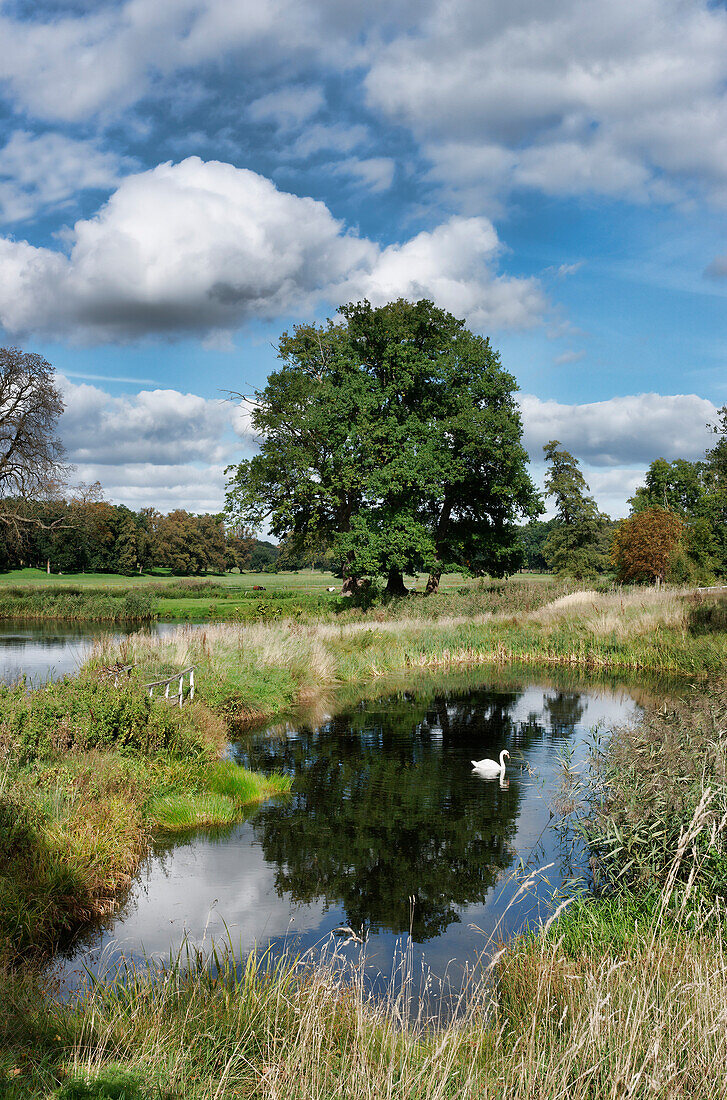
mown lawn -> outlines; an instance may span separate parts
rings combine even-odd
[[[119,587],[127,587],[177,581],[181,579],[170,574],[168,570],[161,569],[131,577],[119,574],[101,573],[47,573],[42,569],[26,568],[0,573],[0,588],[22,586]],[[184,579],[199,582],[209,581],[235,589],[248,590],[258,584],[270,591],[279,590],[323,591],[330,586],[340,589],[341,581],[332,572],[310,569],[295,571],[282,571],[276,574],[257,572],[214,574]],[[450,589],[473,583],[473,579],[457,574],[444,574],[439,588]],[[551,575],[544,573],[524,573],[515,574],[513,580],[547,581]],[[422,574],[417,577],[405,577],[407,586],[423,588],[427,577]]]

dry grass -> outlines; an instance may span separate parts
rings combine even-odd
[[[403,670],[517,662],[601,669],[669,671],[695,676],[718,673],[727,659],[727,635],[723,632],[696,636],[689,630],[690,598],[688,590],[660,588],[608,592],[576,591],[534,610],[442,617],[434,621],[408,617],[383,621],[373,618],[343,623],[287,621],[241,625],[212,625],[199,630],[184,626],[163,637],[137,635],[126,641],[117,655],[106,651],[102,659],[136,663],[149,679],[167,675],[186,665],[197,664],[201,695],[210,705],[246,713],[250,722],[275,716],[293,705],[309,701],[343,683],[365,683]]]
[[[705,933],[693,910],[665,923],[682,866],[707,823],[706,791],[679,843],[655,920],[609,949],[573,951],[554,925],[505,949],[488,944],[481,963],[463,984],[453,1015],[431,1015],[432,1001],[412,1010],[414,976],[405,953],[397,961],[388,999],[373,1003],[365,988],[365,948],[356,962],[347,964],[334,945],[327,956],[278,963],[252,957],[242,964],[229,947],[215,949],[210,960],[190,952],[159,972],[130,969],[123,984],[96,987],[76,1008],[52,1007],[45,1027],[68,1037],[59,1069],[87,1081],[100,1080],[118,1060],[137,1090],[130,1097],[184,1096],[186,1100],[271,1100],[450,1100],[454,1097],[519,1100],[599,1100],[613,1098],[712,1100],[727,1095],[727,955],[720,931]],[[715,922],[702,912],[702,927]]]

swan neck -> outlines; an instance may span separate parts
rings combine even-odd
[[[505,750],[503,750],[500,755],[499,762],[500,760],[501,773],[501,777],[504,777],[506,769],[505,760]]]

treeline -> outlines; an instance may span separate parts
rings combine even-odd
[[[553,440],[544,448],[549,465],[545,480],[546,495],[554,499],[556,515],[548,521],[532,521],[520,530],[525,568],[536,571],[548,570],[581,578],[612,571],[620,582],[667,581],[675,583],[709,584],[718,577],[727,577],[727,405],[719,411],[717,424],[711,426],[716,438],[714,447],[708,448],[703,459],[697,461],[656,459],[650,465],[643,484],[629,500],[630,516],[616,523],[598,510],[575,458]]]
[[[13,521],[0,526],[0,569],[6,570],[31,566],[57,573],[118,573],[129,576],[164,566],[174,574],[186,576],[224,572],[235,568],[254,571],[274,569],[279,555],[278,547],[255,539],[247,531],[227,525],[223,515],[194,515],[179,508],[165,515],[149,507],[136,512],[122,505],[114,505],[103,499],[101,487],[97,483],[91,487],[81,486],[70,498],[31,502],[4,501],[4,510],[13,517]]]

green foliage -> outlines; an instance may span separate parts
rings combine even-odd
[[[727,633],[727,595],[710,593],[696,596],[695,602],[689,612],[688,622],[690,632],[696,634],[704,634]]]
[[[263,441],[259,455],[229,470],[227,513],[256,527],[269,512],[272,531],[294,549],[327,548],[348,582],[367,576],[388,576],[391,592],[403,590],[402,573],[429,570],[437,582],[443,568],[455,566],[500,576],[513,571],[521,561],[515,530],[516,518],[536,514],[539,503],[527,473],[513,376],[504,371],[489,342],[468,332],[461,322],[424,300],[413,304],[400,300],[375,310],[366,302],[341,307],[344,323],[325,327],[303,326],[280,338],[281,369],[271,375],[264,391],[256,393],[253,422]]]
[[[560,442],[553,440],[544,446],[545,456],[550,465],[545,478],[546,494],[555,498],[556,518],[549,531],[543,549],[543,557],[554,572],[580,579],[589,578],[605,571],[607,564],[606,554],[609,538],[610,520],[599,511],[592,497],[587,495],[588,486],[580,470],[578,462],[568,451],[559,450]]]
[[[125,681],[115,688],[111,679],[88,670],[78,677],[53,682],[29,694],[23,684],[13,688],[0,688],[0,735],[9,743],[21,764],[71,748],[86,750],[112,747],[149,754],[170,750],[199,753],[199,746],[176,714],[162,699],[151,697],[133,681]]]
[[[143,1087],[141,1075],[110,1064],[98,1074],[92,1076],[84,1075],[75,1076],[64,1083],[56,1094],[57,1100],[143,1100],[150,1095]]]
[[[684,521],[685,530],[680,559],[674,563],[675,578],[685,583],[708,584],[715,574],[727,575],[727,405],[719,410],[717,424],[712,426],[713,433],[718,437],[714,447],[707,449],[704,459],[695,462],[679,459],[670,462],[662,458],[655,459],[647,471],[644,485],[638,488],[630,501],[634,515],[650,508],[658,507],[672,511]]]

